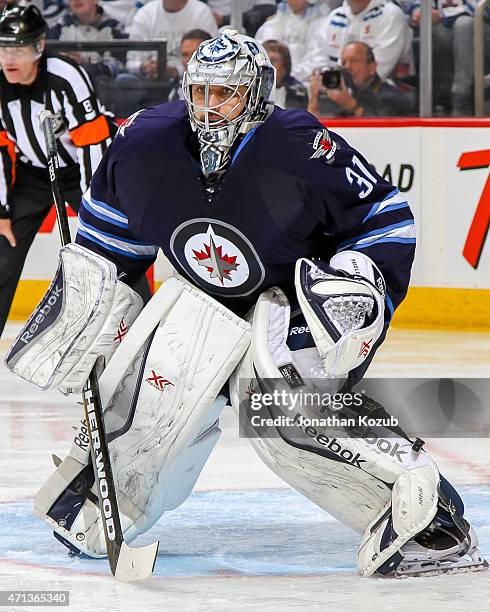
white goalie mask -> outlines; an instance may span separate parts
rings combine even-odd
[[[263,46],[253,38],[239,34],[233,30],[226,30],[216,38],[202,42],[187,64],[182,85],[183,94],[188,106],[191,125],[198,135],[202,168],[206,175],[223,169],[229,161],[230,150],[239,135],[243,135],[264,122],[274,109],[275,79],[275,71]],[[216,86],[221,88],[219,98],[213,93]],[[192,87],[200,87],[200,91]]]

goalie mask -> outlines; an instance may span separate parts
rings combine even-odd
[[[250,37],[239,34],[232,30],[226,30],[223,34],[211,40],[205,41],[200,45],[188,63],[184,74],[182,86],[183,94],[188,106],[191,125],[198,136],[200,147],[201,164],[205,175],[224,169],[230,158],[230,150],[237,138],[263,123],[274,109],[275,73],[266,52],[260,43]]]

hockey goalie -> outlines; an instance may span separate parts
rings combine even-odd
[[[59,268],[50,289],[14,343],[6,360],[10,370],[41,388],[57,388],[66,393],[80,393],[97,358],[104,357],[104,368],[98,381],[125,541],[129,543],[186,500],[220,435],[219,416],[225,405],[244,403],[248,384],[257,389],[267,380],[280,380],[294,392],[305,379],[334,377],[352,385],[361,380],[387,332],[391,317],[406,294],[415,248],[414,222],[407,199],[342,138],[330,132],[306,111],[286,111],[274,105],[275,72],[263,47],[255,40],[230,30],[201,44],[187,65],[182,87],[185,100],[137,112],[123,124],[99,166],[83,199],[76,240],[61,250]],[[346,432],[340,452],[309,439],[285,435],[253,436],[251,442],[265,464],[294,488],[359,534],[358,568],[361,575],[398,575],[485,568],[475,532],[465,517],[463,501],[422,446],[399,430],[389,432],[401,451],[392,455]],[[106,555],[86,426],[80,421],[70,452],[35,497],[35,510],[65,545],[95,558]],[[133,288],[161,249],[176,271],[145,306]],[[288,333],[292,325],[305,328],[300,340]],[[122,328],[130,328],[119,343]],[[372,412],[382,408],[372,401]]]

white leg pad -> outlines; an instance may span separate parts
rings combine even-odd
[[[138,328],[145,324],[144,311],[128,334],[130,353],[125,339],[101,377],[101,395],[104,407],[104,416],[122,523],[128,542],[152,526],[165,511],[175,508],[189,495],[205,462],[220,435],[217,420],[226,401],[218,394],[248,347],[250,340],[250,325],[236,316],[214,300],[188,284],[172,278],[159,290],[164,292],[163,306],[164,318],[158,325],[150,345],[145,345],[146,339],[136,338]],[[85,552],[94,556],[106,554],[97,509],[88,499],[78,517],[69,532],[56,524],[54,529]],[[82,463],[84,452],[88,462],[88,448],[81,448],[76,441],[73,450]],[[44,516],[49,510],[47,503],[39,503],[39,513]],[[45,495],[44,486],[36,498],[53,498],[51,494]],[[86,534],[85,540],[76,537],[75,527]],[[108,377],[118,370],[121,378]],[[57,496],[63,492],[57,487]]]
[[[253,317],[251,346],[230,379],[231,398],[234,407],[239,413],[242,431],[247,432],[254,448],[265,463],[285,481],[342,522],[363,535],[359,556],[359,569],[362,575],[371,575],[395,554],[410,539],[429,525],[437,512],[439,473],[431,458],[422,450],[416,451],[409,440],[392,434],[385,438],[369,429],[362,437],[332,437],[331,431],[321,427],[283,428],[253,428],[250,388],[257,394],[273,378],[279,388],[294,396],[295,389],[281,373],[279,366],[294,363],[294,356],[286,345],[288,317],[281,316],[281,311],[288,315],[288,301],[279,289],[274,288],[260,295]],[[305,393],[313,389],[303,386],[301,390]]]

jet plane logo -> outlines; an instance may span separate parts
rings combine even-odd
[[[200,46],[196,56],[198,60],[209,62],[222,62],[230,59],[236,56],[240,51],[240,45],[235,41],[224,34]]]
[[[209,244],[204,244],[204,249],[200,251],[193,250],[198,265],[206,268],[210,274],[210,279],[217,278],[223,286],[225,280],[232,280],[231,272],[235,271],[240,264],[236,263],[237,256],[229,256],[223,253],[222,245],[217,247],[211,234]]]
[[[317,159],[323,156],[327,163],[332,163],[337,149],[337,145],[331,138],[327,129],[323,129],[316,134],[314,141],[312,144],[314,152],[310,157],[310,159]]]

